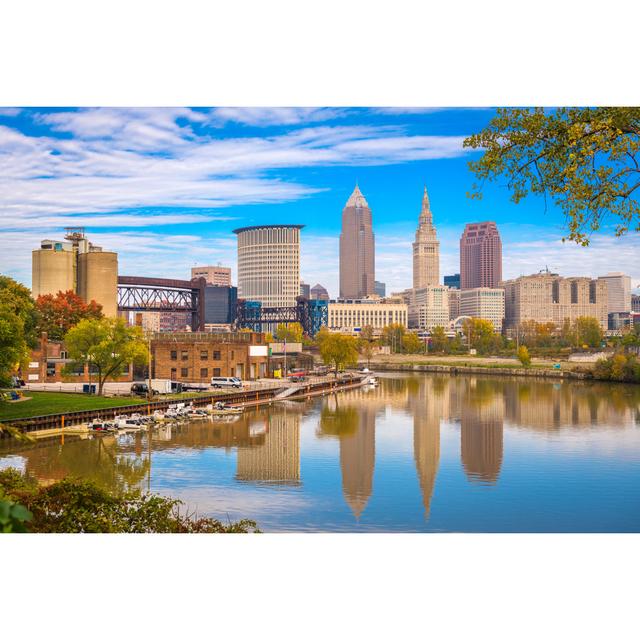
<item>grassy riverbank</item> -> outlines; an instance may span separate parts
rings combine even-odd
[[[110,408],[135,404],[143,403],[147,400],[139,398],[127,397],[103,397],[61,392],[45,392],[29,391],[23,393],[24,400],[13,402],[0,402],[0,421],[76,411]]]
[[[147,399],[142,397],[122,396],[103,397],[99,396],[65,392],[23,391],[24,400],[11,402],[0,402],[0,422],[23,418],[97,409],[103,409],[147,403]],[[153,400],[168,400],[177,399],[186,401],[201,395],[196,392],[155,396]],[[207,393],[216,393],[214,390]]]

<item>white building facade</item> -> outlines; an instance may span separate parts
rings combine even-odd
[[[328,306],[328,326],[330,330],[348,333],[356,332],[367,326],[371,326],[376,332],[380,332],[383,328],[391,324],[398,324],[408,327],[408,306],[400,300],[376,299],[369,300],[363,299],[361,300],[330,300]]]
[[[505,315],[505,293],[503,289],[498,289],[483,287],[463,290],[460,293],[459,315],[488,320],[493,324],[494,330],[498,333],[502,333],[503,322]]]

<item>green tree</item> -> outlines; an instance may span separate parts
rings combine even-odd
[[[576,319],[575,324],[575,333],[577,337],[577,340],[580,345],[585,344],[592,348],[600,346],[603,336],[603,332],[597,319],[589,316],[583,316]]]
[[[282,342],[286,341],[292,343],[301,343],[303,340],[303,330],[301,324],[296,322],[297,323],[285,324],[278,324],[274,337],[277,342]]]
[[[0,275],[0,306],[7,309],[21,320],[23,325],[24,337],[28,347],[32,349],[36,347],[38,343],[37,324],[37,313],[33,299],[32,300],[30,290],[7,276]]]
[[[116,378],[122,373],[126,364],[146,364],[148,359],[147,350],[142,329],[136,326],[129,328],[122,319],[103,318],[103,319],[87,319],[80,322],[67,333],[64,340],[69,356],[73,361],[72,366],[88,364],[97,373],[98,394],[102,395],[103,387],[106,380]]]
[[[568,318],[565,318],[563,321],[560,334],[560,339],[562,346],[568,347],[576,345],[576,334],[574,326]]]
[[[531,357],[528,349],[525,345],[521,345],[517,351],[517,357],[521,364],[525,367],[530,366],[531,362]]]
[[[358,338],[358,350],[361,356],[365,358],[367,362],[367,367],[369,367],[371,359],[375,349],[374,334],[373,326],[368,325],[363,327]]]
[[[516,204],[530,193],[542,196],[558,205],[565,215],[569,232],[568,239],[588,246],[590,234],[600,228],[605,217],[610,215],[616,222],[616,235],[622,235],[631,228],[640,232],[640,206],[637,199],[640,185],[640,107],[563,107],[551,110],[540,108],[501,108],[485,129],[463,141],[465,147],[484,150],[483,157],[470,163],[470,168],[481,182],[498,180],[502,176],[506,177],[512,199]],[[480,197],[480,188],[474,184],[471,197]]]
[[[334,364],[336,378],[339,369],[344,367],[357,365],[358,357],[357,342],[354,337],[335,333],[331,333],[322,336],[319,345],[320,354],[325,364]]]
[[[53,340],[62,340],[67,331],[84,319],[99,319],[103,317],[102,306],[93,300],[89,303],[85,303],[81,297],[70,290],[65,292],[59,291],[56,295],[50,294],[39,296],[36,302],[38,321],[37,327],[38,333],[47,332],[49,338]]]
[[[401,353],[403,349],[403,340],[406,330],[402,324],[396,323],[391,323],[383,328],[381,338],[381,344],[390,346],[392,353]]]
[[[497,350],[501,344],[500,337],[495,334],[493,325],[490,321],[479,318],[470,318],[463,321],[463,332],[467,340],[469,347],[475,349],[481,354],[492,352]]]
[[[449,351],[449,341],[445,331],[444,327],[440,326],[435,326],[431,332],[431,350],[435,352],[439,352],[443,353]]]
[[[424,352],[425,347],[423,343],[415,332],[410,331],[406,332],[402,338],[402,349],[404,353],[414,354],[417,353]]]
[[[14,310],[8,305],[0,301],[0,385],[8,386],[11,374],[15,372],[19,366],[23,365],[28,361],[29,350],[25,336],[24,323],[20,316],[15,314]]]

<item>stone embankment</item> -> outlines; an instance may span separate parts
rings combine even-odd
[[[440,373],[451,375],[470,374],[529,377],[563,379],[577,379],[581,380],[592,379],[591,371],[575,371],[540,368],[510,367],[496,367],[453,365],[421,364],[381,363],[371,362],[371,369],[375,371],[406,371]]]

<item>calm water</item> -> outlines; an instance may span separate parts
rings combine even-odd
[[[310,401],[281,403],[275,407],[253,410],[230,422],[215,420],[163,428],[152,435],[150,460],[146,434],[98,436],[82,440],[67,437],[63,446],[58,439],[27,446],[0,444],[0,467],[17,466],[47,483],[69,475],[90,477],[110,488],[136,486],[183,500],[193,511],[223,519],[254,518],[263,531],[396,531],[607,532],[640,531],[640,387],[566,382],[520,381],[512,378],[387,374],[377,389],[361,389]]]

